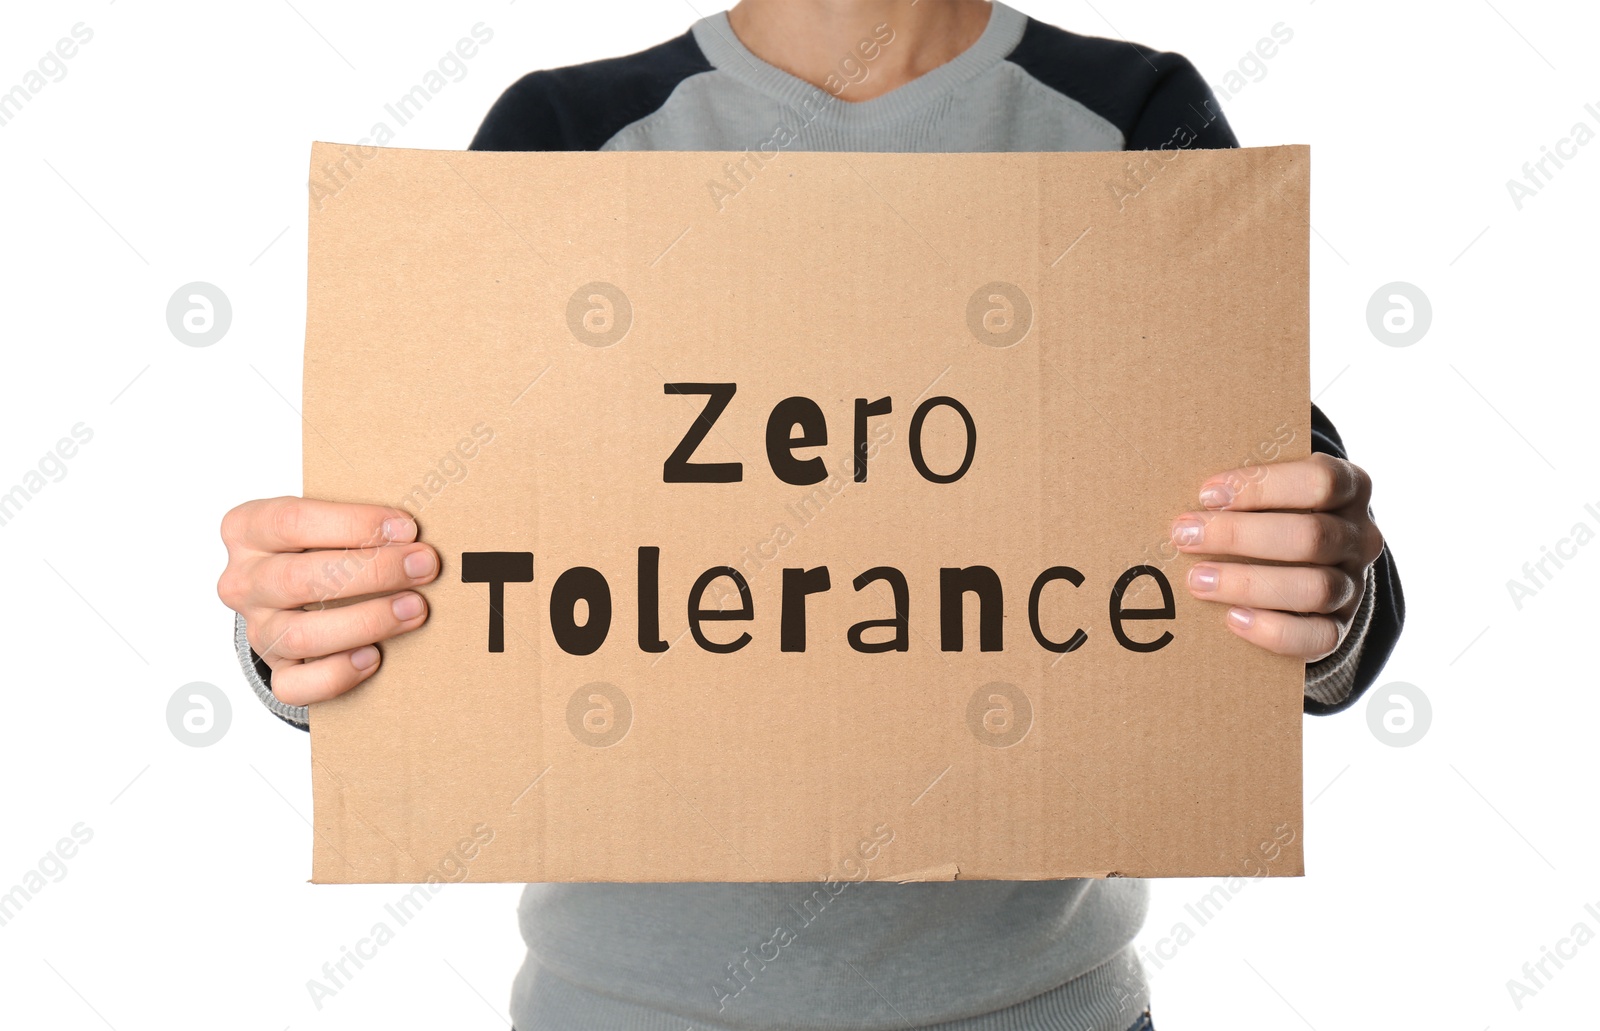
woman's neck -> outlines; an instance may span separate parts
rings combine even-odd
[[[990,13],[989,0],[742,0],[728,12],[729,22],[742,44],[763,60],[846,101],[857,102],[880,96],[950,61],[976,42],[986,27]]]

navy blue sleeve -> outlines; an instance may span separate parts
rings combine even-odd
[[[1155,78],[1150,91],[1126,135],[1128,150],[1145,150],[1180,147],[1187,149],[1222,149],[1239,147],[1239,143],[1209,86],[1190,62],[1178,54],[1153,52],[1148,58]]]
[[[1336,704],[1329,705],[1305,698],[1304,712],[1315,715],[1325,715],[1348,709],[1375,681],[1391,654],[1401,634],[1405,616],[1404,594],[1388,540],[1374,564],[1374,609],[1357,665],[1355,679],[1349,695]],[[1348,460],[1342,440],[1333,424],[1317,406],[1312,404],[1312,451]]]
[[[1190,62],[1182,56],[1123,41],[1083,36],[1031,19],[1019,43],[1007,58],[1040,82],[1081,103],[1120,129],[1127,150],[1233,148],[1239,144],[1208,84]]]
[[[623,128],[659,110],[682,80],[713,69],[690,32],[681,36],[635,54],[573,66],[529,73],[506,90],[485,118],[468,149],[487,151],[594,151]]]

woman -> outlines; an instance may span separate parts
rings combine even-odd
[[[814,884],[564,884],[527,886],[519,913],[529,955],[513,990],[512,1015],[520,1030],[746,1028],[1149,1031],[1148,990],[1132,942],[1144,919],[1148,886],[1134,878],[1038,882],[862,883],[802,923],[795,917]],[[738,152],[708,189],[718,206],[733,206],[787,150],[950,151],[1138,150],[1238,146],[1205,81],[1184,58],[1122,42],[1073,35],[986,0],[744,0],[729,12],[700,19],[679,38],[627,57],[530,74],[496,103],[472,143],[479,150],[710,150]],[[1221,472],[1197,487],[1197,508],[1174,519],[1173,541],[1180,550],[1230,558],[1196,564],[1188,586],[1197,597],[1223,603],[1232,631],[1257,645],[1306,660],[1306,711],[1343,709],[1374,679],[1398,636],[1404,606],[1392,563],[1367,509],[1370,480],[1346,460],[1333,426],[1313,408],[1314,456],[1261,478]],[[339,695],[374,674],[380,661],[377,642],[422,626],[427,608],[413,588],[435,577],[439,562],[403,510],[275,498],[239,506],[223,523],[231,557],[220,593],[239,614],[237,635],[247,674],[269,708],[296,726],[307,725],[306,704]],[[387,594],[347,607],[308,612],[272,589],[295,564],[321,561],[300,548],[368,548],[348,595]]]

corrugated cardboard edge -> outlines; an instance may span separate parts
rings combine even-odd
[[[906,883],[948,881],[953,881],[958,879],[960,871],[958,863],[951,862],[908,872],[887,878],[896,883]]]

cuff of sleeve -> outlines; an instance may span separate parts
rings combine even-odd
[[[1375,612],[1377,590],[1374,564],[1367,567],[1363,597],[1347,634],[1336,651],[1317,661],[1306,664],[1304,697],[1312,701],[1327,706],[1337,706],[1349,697],[1354,687],[1362,653]]]
[[[244,676],[258,698],[267,709],[282,720],[302,729],[309,729],[309,710],[307,706],[295,706],[282,702],[273,693],[270,684],[271,671],[250,646],[247,635],[246,624],[243,616],[235,612],[235,647]]]

